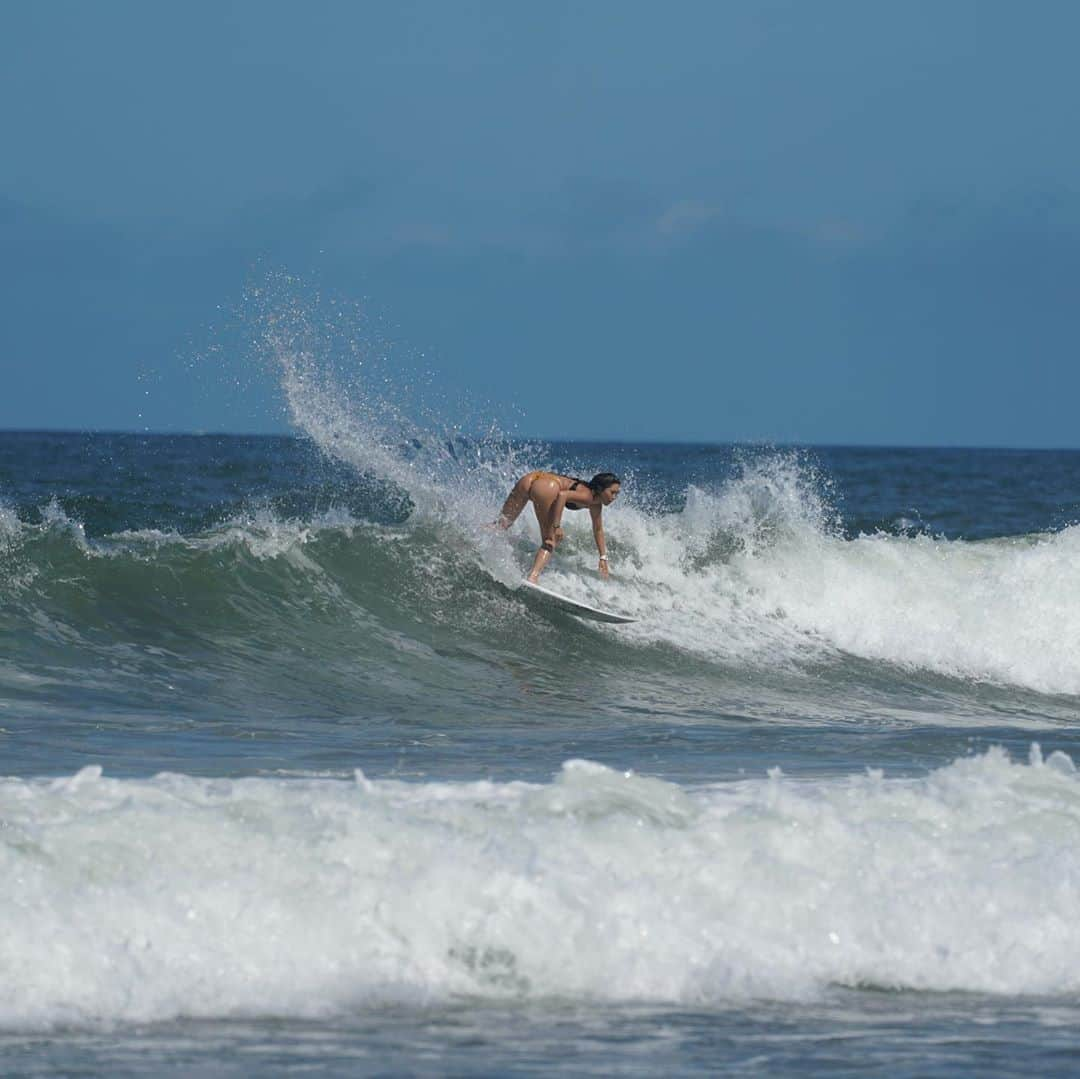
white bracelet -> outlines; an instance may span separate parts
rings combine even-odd
[[[599,557],[599,561],[605,562],[609,561],[606,555],[600,555]]]

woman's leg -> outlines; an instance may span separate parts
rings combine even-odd
[[[548,562],[562,535],[562,531],[555,519],[557,500],[560,490],[559,481],[553,477],[539,477],[532,485],[530,493],[541,534],[541,544],[528,575],[528,580],[535,583]]]
[[[531,472],[520,479],[512,490],[505,502],[496,523],[500,529],[508,529],[516,520],[529,500],[531,487],[539,473]]]

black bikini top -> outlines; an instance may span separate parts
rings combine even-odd
[[[565,504],[565,509],[577,511],[585,508],[584,504],[567,501]],[[587,486],[584,481],[577,479],[571,477],[572,481],[571,485],[568,491],[572,491],[581,486]]]

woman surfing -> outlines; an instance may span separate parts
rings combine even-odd
[[[603,578],[608,579],[608,564],[601,510],[613,502],[621,490],[621,481],[613,472],[598,473],[589,481],[546,471],[533,471],[521,477],[506,500],[496,523],[500,529],[509,529],[529,501],[533,504],[541,534],[541,543],[527,580],[535,584],[564,534],[561,525],[563,511],[588,509],[591,515],[593,533],[599,555],[599,572]]]

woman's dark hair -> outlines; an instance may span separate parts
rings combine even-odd
[[[594,475],[587,485],[594,494],[599,494],[604,490],[615,484],[622,484],[618,476],[610,472],[603,472]]]

